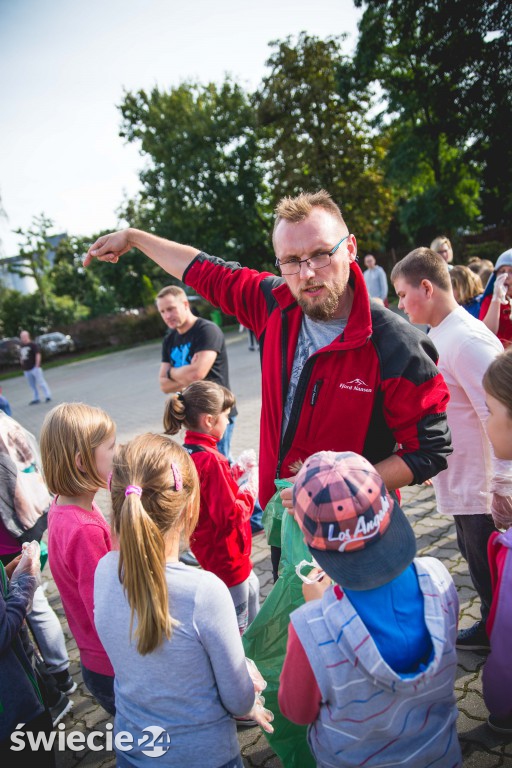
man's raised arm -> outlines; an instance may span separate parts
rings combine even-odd
[[[99,237],[90,247],[84,259],[84,266],[88,266],[94,259],[116,263],[122,255],[126,253],[132,248],[137,248],[171,275],[181,280],[184,272],[200,251],[190,246],[176,243],[136,229],[130,228]]]

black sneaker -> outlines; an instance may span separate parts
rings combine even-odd
[[[489,727],[495,732],[502,735],[507,736],[512,736],[512,715],[507,716],[503,717],[498,717],[491,714],[488,718],[487,722]]]
[[[46,397],[45,401],[46,403],[51,402],[52,397],[51,399],[51,397]]]
[[[60,697],[56,703],[56,704],[50,707],[50,713],[52,718],[53,726],[56,726],[71,709],[73,705],[73,701],[70,700],[66,695],[61,693]]]
[[[60,692],[66,695],[73,693],[77,688],[77,684],[70,675],[68,671],[66,670],[62,672],[53,673],[53,677],[55,678],[57,686]]]
[[[199,563],[190,550],[186,550],[181,553],[179,557],[179,561],[187,565],[192,566],[199,566]]]
[[[29,405],[39,404],[40,402],[40,400],[39,399],[35,399],[31,401],[30,400]]]
[[[457,637],[456,645],[456,649],[478,651],[490,651],[490,644],[485,627],[485,622],[482,620],[468,628],[459,630]]]

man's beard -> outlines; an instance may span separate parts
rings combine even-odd
[[[328,295],[322,300],[304,300],[303,293],[301,289],[297,296],[297,302],[307,316],[313,320],[318,321],[324,321],[333,319],[335,314],[339,307],[339,301],[347,286],[337,280],[336,282],[324,283],[323,286],[328,291]],[[305,287],[310,289],[314,285],[310,285]]]

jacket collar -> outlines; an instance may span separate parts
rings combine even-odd
[[[211,435],[205,433],[197,432],[191,430],[187,430],[185,434],[184,443],[194,445],[200,445],[216,449],[219,439]]]
[[[351,346],[358,346],[366,341],[372,335],[372,326],[369,297],[362,271],[356,262],[351,262],[350,267],[350,284],[354,291],[354,299],[352,307],[343,336],[343,341]],[[273,289],[272,293],[281,310],[295,310],[303,314],[301,309],[290,291],[284,280],[278,287]]]

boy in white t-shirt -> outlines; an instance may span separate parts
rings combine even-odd
[[[450,398],[447,409],[448,424],[452,434],[453,453],[448,459],[448,467],[433,479],[439,513],[454,515],[458,546],[467,562],[470,576],[481,601],[481,620],[459,631],[457,649],[489,651],[489,644],[485,624],[492,601],[492,588],[487,556],[487,542],[495,528],[491,515],[491,509],[499,510],[509,508],[512,489],[512,462],[495,460],[485,428],[487,413],[482,378],[489,365],[503,349],[501,342],[477,319],[471,316],[454,298],[447,264],[440,255],[427,248],[417,248],[396,264],[390,276],[399,300],[398,307],[406,313],[412,323],[430,325],[429,336],[439,352],[438,366],[449,388]]]

